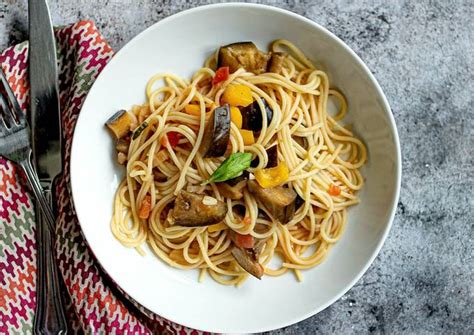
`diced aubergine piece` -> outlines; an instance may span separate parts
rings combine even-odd
[[[253,276],[259,279],[263,276],[264,270],[262,266],[259,262],[254,259],[254,257],[250,251],[238,247],[234,247],[231,252],[233,256],[239,265],[247,272]]]
[[[240,109],[242,116],[242,129],[252,130],[257,132],[262,130],[262,120],[263,122],[262,113],[260,107],[257,101],[254,101],[253,103],[246,107]],[[263,98],[262,102],[264,106],[267,119],[267,128],[270,123],[273,117],[273,111],[268,104]]]
[[[240,176],[227,180],[226,183],[232,186],[239,184],[240,182],[244,180],[248,180],[249,178],[249,172],[246,170],[244,170]]]
[[[278,164],[278,149],[277,145],[275,145],[271,147],[266,149],[268,160],[267,165],[264,167],[267,168],[276,167]],[[259,163],[259,159],[257,155],[252,161],[251,163],[251,167],[257,167]]]
[[[284,60],[285,60],[287,56],[285,53],[281,52],[273,52],[272,51],[270,60],[268,66],[268,72],[270,72],[280,74],[283,67]]]
[[[203,139],[200,146],[199,151],[203,157],[216,157],[223,156],[226,151],[230,135],[230,108],[228,104],[215,108],[212,115],[208,121],[204,133]]]
[[[262,252],[266,242],[267,242],[268,238],[264,239],[260,239],[256,242],[254,247],[251,250],[252,258],[253,256],[254,260],[258,261],[261,253]]]
[[[248,180],[248,189],[265,207],[269,211],[273,218],[283,224],[288,223],[293,217],[295,213],[295,200],[297,195],[296,192],[291,189],[280,186],[269,188],[264,188],[260,186],[256,180]]]
[[[133,131],[132,138],[134,140],[139,137],[142,132],[148,127],[148,122],[145,121],[141,124]]]
[[[193,193],[181,190],[176,199],[175,200],[173,209],[170,211],[169,216],[170,221],[179,226],[192,227],[209,226],[220,222],[224,219],[227,213],[227,207],[225,203],[207,195]]]
[[[231,73],[232,73],[242,67],[247,71],[257,74],[263,73],[267,71],[268,62],[271,54],[260,51],[253,42],[239,42],[220,47],[218,55],[218,67],[228,66]]]
[[[278,147],[279,146],[275,145],[271,147],[266,149],[268,160],[267,164],[265,168],[269,168],[276,167],[278,164]]]
[[[243,179],[238,183],[234,185],[231,185],[226,182],[224,182],[216,183],[217,189],[218,187],[219,192],[223,197],[228,198],[234,200],[238,200],[242,198],[243,196],[243,190],[247,184],[247,180]]]
[[[295,211],[297,211],[303,204],[304,206],[305,201],[306,200],[302,199],[297,193],[297,196],[295,200]]]
[[[129,133],[131,125],[133,121],[132,116],[128,112],[124,110],[120,110],[107,120],[106,125],[118,140]]]

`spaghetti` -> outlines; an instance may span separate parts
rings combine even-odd
[[[312,268],[323,261],[331,248],[340,238],[346,226],[349,207],[360,202],[355,193],[363,187],[364,182],[359,170],[366,161],[366,147],[354,135],[349,127],[340,124],[347,111],[347,103],[342,93],[331,88],[327,74],[313,65],[297,47],[285,40],[275,40],[271,46],[271,52],[275,53],[284,50],[288,53],[282,63],[280,73],[265,72],[257,74],[239,68],[218,84],[212,82],[216,75],[216,56],[211,57],[189,80],[170,74],[159,74],[152,77],[146,87],[147,103],[133,107],[128,113],[131,117],[131,129],[135,131],[122,156],[126,169],[126,176],[120,185],[116,194],[111,228],[114,235],[124,246],[135,248],[143,254],[142,244],[146,242],[156,255],[169,265],[181,269],[200,269],[199,281],[208,274],[219,283],[227,285],[241,285],[249,275],[236,260],[232,250],[235,246],[235,236],[249,236],[260,243],[256,261],[260,263],[266,275],[278,276],[292,270],[298,280],[302,280],[301,270]],[[224,197],[217,183],[204,184],[230,154],[240,152],[250,153],[255,163],[247,169],[251,181],[259,170],[264,172],[270,159],[267,149],[277,144],[278,163],[287,165],[289,173],[282,187],[295,192],[301,201],[295,212],[286,224],[279,223],[265,205],[247,188],[242,189],[242,197],[237,200]],[[229,139],[225,156],[204,158],[199,149],[204,139],[206,125],[212,116],[212,110],[221,104],[227,88],[236,84],[250,89],[252,99],[264,110],[264,102],[273,111],[271,121],[263,117],[260,131],[254,133],[254,143],[248,144],[236,122],[231,122]],[[185,191],[201,194],[225,203],[227,210],[223,222],[208,226],[189,227],[173,224],[169,213],[179,194]],[[337,102],[338,112],[334,115],[328,114],[328,102],[331,98]],[[282,260],[276,267],[270,263],[274,257]]]

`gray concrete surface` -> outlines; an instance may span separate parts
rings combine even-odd
[[[474,140],[473,132],[474,120],[474,1],[309,1],[279,0],[263,2],[299,13],[325,26],[341,38],[360,55],[377,77],[392,107],[401,140],[403,161],[403,178],[401,195],[393,228],[380,254],[363,278],[341,299],[323,312],[298,324],[274,332],[274,334],[323,334],[398,333],[423,334],[430,333],[474,334],[474,266],[473,262],[474,172],[473,156]],[[210,2],[194,0],[190,1],[50,0],[54,23],[60,25],[83,19],[93,19],[116,51],[135,35],[153,23],[174,13]],[[0,0],[0,49],[25,38],[26,26],[26,1]]]

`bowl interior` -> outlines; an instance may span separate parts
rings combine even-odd
[[[398,197],[400,164],[397,134],[389,108],[379,87],[362,62],[338,39],[312,22],[289,12],[270,7],[238,4],[201,7],[175,15],[156,24],[135,38],[116,55],[97,80],[87,98],[77,123],[72,151],[72,188],[76,210],[86,239],[103,267],[123,290],[148,309],[175,322],[199,329],[218,332],[254,332],[279,328],[301,320],[318,312],[333,302],[352,286],[370,264],[378,252],[389,229]],[[368,147],[369,159],[362,172],[366,180],[365,188],[359,193],[362,203],[349,211],[349,223],[341,241],[336,244],[323,264],[304,273],[304,281],[299,284],[291,273],[276,278],[264,277],[261,281],[250,279],[240,288],[221,286],[208,277],[204,283],[197,283],[197,272],[176,270],[164,264],[147,249],[149,255],[142,257],[134,250],[123,247],[113,236],[110,230],[110,221],[114,194],[123,175],[122,168],[115,164],[113,142],[104,125],[105,120],[116,111],[145,101],[145,84],[154,73],[169,72],[188,78],[218,46],[238,41],[252,40],[262,49],[267,49],[269,42],[278,38],[288,39],[301,48],[309,58],[322,65],[329,74],[332,85],[339,88],[346,95],[349,105],[347,122],[352,123],[355,131]]]

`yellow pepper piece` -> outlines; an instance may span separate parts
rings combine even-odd
[[[184,107],[186,113],[191,115],[200,116],[200,112],[201,110],[199,105],[193,104],[189,104]]]
[[[289,170],[287,166],[284,162],[281,162],[275,167],[264,169],[259,169],[254,172],[254,176],[261,187],[265,188],[269,188],[279,186],[287,182],[289,177]]]
[[[244,85],[229,85],[225,90],[222,97],[223,102],[235,107],[236,106],[241,106],[245,107],[251,104],[253,100],[250,88]]]
[[[230,107],[231,120],[240,130],[242,127],[242,115],[238,107]]]
[[[224,222],[220,222],[220,223],[215,224],[208,227],[208,232],[211,233],[224,230],[228,228],[228,227]]]
[[[255,139],[254,136],[253,131],[250,130],[240,129],[239,130],[243,139],[244,145],[251,145],[255,143]]]

